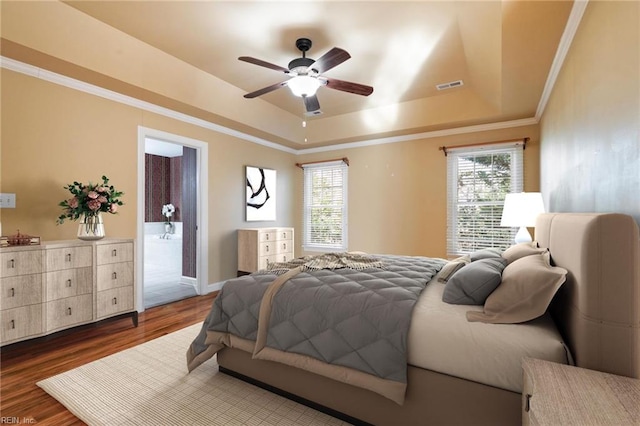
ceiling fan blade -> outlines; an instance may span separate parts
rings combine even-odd
[[[373,87],[351,82],[335,79],[331,79],[327,78],[326,87],[333,89],[360,95],[365,96],[370,95],[373,91]]]
[[[303,99],[307,113],[312,113],[320,110],[320,107],[318,99],[316,95],[312,95],[314,96],[304,96]]]
[[[245,94],[244,97],[247,98],[254,98],[278,89],[287,85],[288,84],[288,80],[282,82],[271,85],[250,93]]]
[[[257,65],[275,70],[280,71],[287,73],[289,73],[289,69],[258,59],[250,57],[243,56],[238,58],[239,60]]]
[[[312,64],[309,68],[316,70],[320,74],[329,70],[340,64],[345,61],[351,57],[348,52],[339,48],[335,47],[326,53]]]

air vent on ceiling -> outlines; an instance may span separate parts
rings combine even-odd
[[[447,82],[449,83],[444,83],[436,85],[437,90],[443,90],[462,86],[464,81],[460,80],[456,80],[458,81]]]

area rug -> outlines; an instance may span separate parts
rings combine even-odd
[[[342,425],[346,423],[325,414],[219,372],[215,356],[188,374],[186,366],[186,351],[202,325],[197,324],[36,383],[88,425],[262,425]]]

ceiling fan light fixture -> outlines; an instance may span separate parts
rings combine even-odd
[[[321,86],[321,82],[316,78],[305,75],[306,76],[296,76],[289,80],[287,84],[293,94],[298,97],[309,96],[315,96],[317,89]]]

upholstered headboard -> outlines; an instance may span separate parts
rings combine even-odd
[[[637,224],[631,216],[619,214],[548,213],[538,217],[535,232],[535,238],[541,246],[549,248],[554,264],[568,270],[567,280],[556,295],[551,310],[578,366],[633,377],[640,378],[640,238]]]

